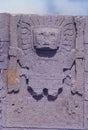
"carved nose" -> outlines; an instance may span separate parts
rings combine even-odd
[[[49,34],[47,33],[48,34],[44,34],[45,39],[49,38]]]

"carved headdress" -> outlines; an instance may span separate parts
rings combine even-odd
[[[51,34],[52,36],[52,32],[58,32],[59,36],[58,34],[58,43],[62,43],[60,44],[59,45],[60,47],[68,51],[69,51],[73,48],[74,48],[75,44],[74,46],[75,40],[75,26],[74,22],[73,17],[66,16],[65,18],[64,16],[52,15],[43,16],[37,15],[29,15],[29,18],[27,14],[27,17],[23,15],[21,18],[20,26],[21,36],[21,42],[22,48],[25,54],[27,54],[28,49],[30,49],[31,45],[30,43],[33,43],[34,41],[35,45],[33,46],[36,46],[35,39],[35,37],[34,37],[36,33],[39,34],[40,34],[39,32],[43,33],[40,31],[44,30],[44,31],[49,33],[51,32],[50,36]],[[55,45],[56,46],[59,46],[55,44],[54,43],[51,47],[51,48],[55,48],[56,49]],[[41,48],[41,44],[39,47]],[[25,43],[26,45],[24,48]],[[37,30],[39,31],[34,31]],[[46,44],[48,43],[43,43]]]

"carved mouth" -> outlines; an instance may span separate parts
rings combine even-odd
[[[36,53],[38,56],[43,57],[48,57],[49,58],[54,56],[59,48],[59,47],[56,49],[52,49],[48,47],[38,48],[35,47]]]

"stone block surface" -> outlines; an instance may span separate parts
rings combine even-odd
[[[41,129],[64,130],[88,130],[88,64],[88,24],[88,17],[72,16],[47,15],[43,16],[37,15],[22,15],[0,14],[0,130],[30,130],[32,129],[37,130]]]

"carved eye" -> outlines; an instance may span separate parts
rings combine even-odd
[[[52,33],[49,35],[54,36],[55,36],[55,33]]]
[[[38,34],[40,35],[44,35],[44,33],[42,32],[40,33]]]

